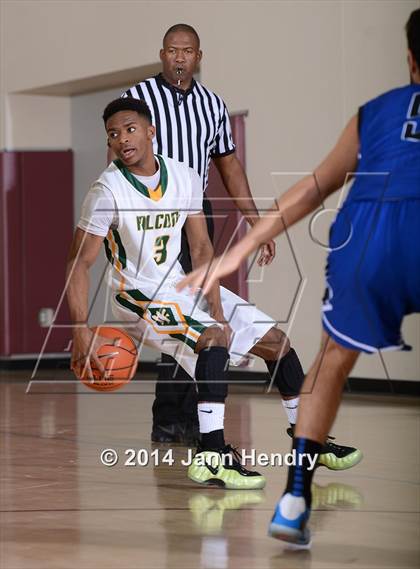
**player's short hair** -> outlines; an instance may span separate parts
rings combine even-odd
[[[415,10],[411,13],[406,25],[406,31],[407,37],[408,47],[412,54],[417,64],[420,66],[420,8]]]
[[[180,31],[185,32],[192,34],[195,38],[198,44],[198,47],[200,47],[200,39],[198,34],[196,30],[191,26],[187,24],[182,23],[178,23],[170,27],[165,33],[163,37],[163,46],[165,43],[165,41],[170,34]]]
[[[141,116],[147,119],[147,121],[152,125],[152,115],[147,103],[143,100],[130,97],[121,97],[110,102],[106,107],[103,113],[103,120],[105,125],[109,118],[118,112],[127,110],[131,110],[137,112]]]

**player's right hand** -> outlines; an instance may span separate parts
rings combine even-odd
[[[98,349],[103,345],[109,343],[107,339],[94,334],[88,327],[82,327],[74,329],[73,336],[72,355],[70,369],[79,377],[85,377],[93,382],[94,378],[92,371],[92,363],[98,369],[102,376],[105,376],[106,371],[97,353]]]
[[[276,246],[275,241],[271,240],[262,246],[260,250],[260,255],[257,262],[258,266],[263,267],[261,266],[270,265],[274,259],[276,254]]]

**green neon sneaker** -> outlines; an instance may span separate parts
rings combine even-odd
[[[317,466],[324,466],[332,470],[343,470],[351,468],[356,465],[362,460],[363,456],[362,452],[357,448],[341,445],[331,442],[335,438],[329,436],[318,458]]]
[[[241,457],[238,451],[229,445],[219,450],[204,450],[199,447],[188,470],[188,477],[199,484],[214,485],[230,489],[241,490],[239,489],[248,490],[260,489],[264,487],[266,483],[265,477],[254,471],[250,471],[243,467],[240,461]]]
[[[318,459],[317,466],[323,466],[336,471],[349,469],[356,465],[362,460],[363,456],[362,452],[356,448],[343,445],[339,445],[331,441],[335,440],[335,437],[328,436],[326,442]],[[287,430],[287,432],[290,437],[294,437],[294,429],[290,426]]]

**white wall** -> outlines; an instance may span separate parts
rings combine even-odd
[[[70,97],[45,96],[22,94],[12,94],[6,97],[5,138],[5,147],[9,150],[18,150],[35,149],[39,150],[60,149],[71,149]]]
[[[222,95],[232,112],[247,109],[247,170],[253,191],[262,206],[296,178],[283,173],[310,171],[327,151],[348,119],[366,99],[406,81],[404,25],[410,12],[420,5],[419,1],[346,1],[250,2],[240,1],[156,2],[92,0],[88,1],[15,1],[2,3],[1,110],[7,117],[0,130],[0,148],[63,148],[70,141],[76,152],[76,200],[78,205],[89,173],[94,177],[103,164],[99,148],[86,145],[88,134],[102,125],[94,126],[93,109],[83,97],[61,98],[30,94],[36,90],[58,92],[53,87],[132,67],[155,64],[164,31],[174,22],[185,21],[195,26],[200,33],[204,55],[201,71],[202,82]],[[308,238],[308,222],[304,220],[289,235],[307,282],[290,334],[307,367],[317,348],[319,335],[319,309],[323,286],[323,267],[325,252]],[[262,275],[254,269],[250,290],[252,300],[281,320],[287,312],[297,276],[286,240],[283,236],[279,241],[279,254],[274,266]],[[386,359],[392,378],[419,379],[420,322],[418,317],[409,317],[404,327],[408,341],[418,348],[412,354],[387,354]],[[354,373],[361,376],[384,377],[384,372],[377,357],[363,357]],[[75,124],[76,108],[79,117],[85,115],[86,141],[78,118]],[[68,95],[75,92],[69,85]]]

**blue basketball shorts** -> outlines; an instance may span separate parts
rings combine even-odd
[[[420,199],[407,199],[398,201],[351,201],[343,205],[332,226],[330,233],[330,252],[327,260],[326,275],[326,289],[322,309],[324,330],[337,342],[347,348],[371,353],[380,350],[411,349],[402,341],[401,324],[405,315],[420,311]]]

